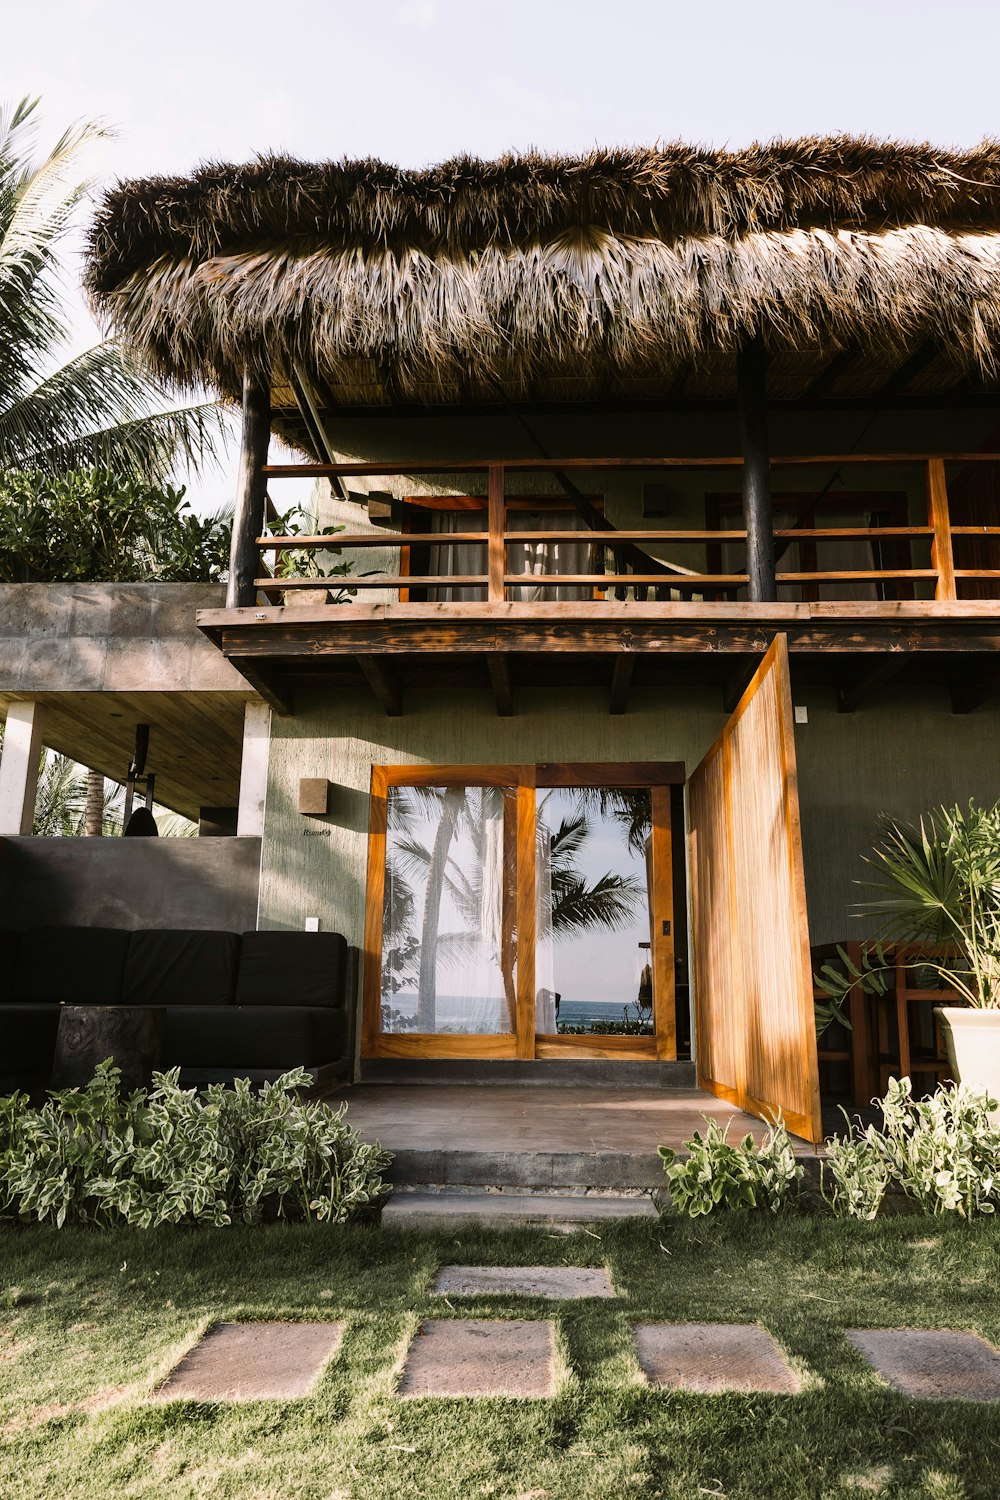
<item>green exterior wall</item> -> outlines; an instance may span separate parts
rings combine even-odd
[[[362,938],[367,853],[368,791],[372,764],[461,764],[557,761],[679,760],[692,772],[724,723],[717,690],[633,694],[626,716],[609,716],[605,688],[563,692],[521,691],[517,715],[500,719],[488,694],[427,694],[398,720],[384,717],[368,696],[317,692],[300,696],[295,717],[273,719],[260,900],[261,927],[301,929],[307,916],[318,916],[324,929],[340,930],[354,943]],[[822,944],[865,933],[850,915],[879,813],[911,817],[939,803],[1000,799],[1000,709],[990,708],[962,718],[951,715],[943,689],[889,691],[852,715],[837,715],[831,691],[813,689],[794,695],[808,711],[809,723],[795,727],[811,941]],[[295,810],[300,777],[325,777],[333,784],[327,817],[304,817]]]

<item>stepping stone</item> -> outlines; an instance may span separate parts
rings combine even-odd
[[[159,1400],[233,1401],[298,1397],[306,1395],[326,1362],[339,1348],[343,1335],[343,1323],[260,1322],[256,1323],[222,1323],[211,1329],[174,1369],[154,1395]]]
[[[891,1385],[908,1396],[938,1400],[1000,1401],[1000,1352],[977,1335],[965,1331],[901,1329],[847,1330],[847,1337],[882,1377]]]
[[[649,1382],[656,1386],[682,1389],[711,1394],[727,1391],[762,1391],[793,1394],[800,1390],[800,1382],[768,1332],[756,1325],[680,1323],[637,1324],[634,1333],[637,1358]]]
[[[410,1346],[398,1393],[405,1398],[435,1396],[481,1397],[486,1396],[545,1397],[555,1393],[554,1328],[549,1321],[507,1320],[424,1320]]]
[[[615,1294],[607,1270],[603,1268],[551,1267],[495,1267],[450,1265],[440,1268],[432,1290],[437,1295],[475,1296],[485,1294],[536,1297],[552,1300],[569,1300],[583,1298],[613,1298]]]

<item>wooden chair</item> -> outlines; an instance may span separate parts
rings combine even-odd
[[[950,951],[929,945],[900,946],[894,949],[886,948],[886,957],[892,959],[894,980],[892,1002],[895,1024],[895,1039],[890,1035],[888,1005],[879,1008],[878,1045],[879,1084],[884,1093],[890,1076],[913,1078],[914,1074],[931,1076],[935,1083],[952,1080],[939,1025],[932,1020],[929,1028],[926,1009],[921,1017],[920,1007],[964,1004],[963,997],[953,987],[921,988],[919,970],[915,968],[921,957],[945,958]],[[928,1029],[931,1033],[928,1047]]]
[[[851,1027],[846,1033],[846,1047],[818,1047],[818,1059],[821,1064],[848,1063],[851,1101],[855,1107],[865,1108],[879,1089],[879,1057],[877,1043],[880,1025],[878,1009],[874,1002],[880,997],[868,995],[856,981],[847,993],[846,1012]],[[826,963],[839,961],[838,944],[816,946],[811,950],[812,968],[814,975]],[[862,943],[856,939],[839,945],[856,968],[860,969]],[[814,999],[822,1003],[828,998],[817,986],[814,990]]]

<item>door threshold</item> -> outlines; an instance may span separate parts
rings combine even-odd
[[[458,1059],[439,1060],[417,1059],[362,1059],[360,1082],[364,1084],[441,1085],[447,1083],[472,1086],[535,1085],[545,1087],[580,1087],[689,1089],[696,1086],[694,1063],[687,1061],[630,1060],[615,1061],[577,1056],[571,1059],[514,1060]]]

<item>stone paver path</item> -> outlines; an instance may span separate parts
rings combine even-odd
[[[546,1397],[555,1393],[554,1328],[549,1321],[515,1320],[501,1321],[448,1319],[424,1321],[409,1348],[399,1390],[401,1397],[452,1396],[480,1397],[489,1396]]]
[[[537,1297],[552,1300],[572,1300],[582,1298],[610,1298],[615,1296],[608,1272],[605,1268],[551,1267],[494,1267],[449,1265],[439,1269],[433,1288],[435,1294],[469,1296],[485,1294]]]
[[[637,1358],[649,1382],[655,1386],[684,1389],[709,1394],[727,1391],[760,1391],[794,1393],[800,1390],[799,1379],[788,1365],[769,1333],[757,1325],[680,1323],[637,1324],[634,1333]]]
[[[211,1329],[181,1361],[155,1393],[156,1400],[187,1399],[205,1401],[223,1401],[299,1397],[306,1395],[328,1359],[338,1350],[343,1336],[343,1324],[333,1323],[260,1322],[256,1323],[222,1323]]]
[[[900,1329],[847,1330],[847,1337],[887,1382],[908,1396],[936,1400],[1000,1401],[1000,1353],[978,1335],[963,1331]]]

